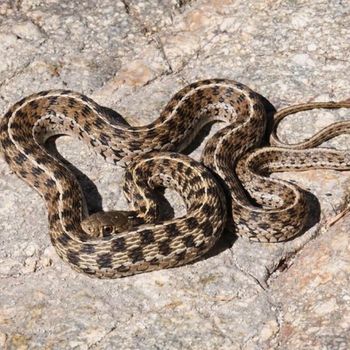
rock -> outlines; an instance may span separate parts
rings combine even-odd
[[[0,346],[4,348],[5,348],[7,338],[6,334],[0,332]]]
[[[347,289],[350,271],[349,259],[350,255],[350,242],[348,232],[350,221],[350,215],[330,227],[327,232],[313,241],[298,254],[288,269],[278,276],[270,286],[274,301],[280,308],[280,315],[283,316],[277,341],[282,348],[302,347],[313,348],[327,348],[346,349],[350,341],[350,337],[347,331],[350,323],[350,309],[348,303],[350,299]]]
[[[45,204],[38,194],[17,178],[1,158],[0,166],[0,349],[54,348],[61,349],[269,349],[349,349],[349,237],[349,173],[332,170],[274,174],[278,178],[294,181],[310,192],[311,206],[310,229],[299,237],[281,244],[257,244],[225,234],[212,252],[198,261],[186,266],[111,281],[91,279],[74,271],[59,258],[49,239]],[[137,0],[96,2],[88,0],[82,2],[29,0],[15,1],[4,0],[0,5],[0,109],[2,114],[14,103],[30,93],[53,88],[71,89],[87,94],[103,105],[117,110],[131,124],[144,125],[156,119],[172,95],[190,82],[207,78],[228,78],[244,83],[263,95],[278,109],[292,104],[310,101],[342,100],[349,98],[349,11],[341,2],[280,1],[255,1],[209,0],[187,1]],[[80,170],[78,178],[83,188],[92,212],[103,209],[127,209],[127,204],[121,190],[124,170],[106,163],[75,138],[61,137],[55,142],[59,152]],[[349,119],[349,110],[315,111],[299,113],[282,122],[278,131],[282,140],[291,143],[301,141],[330,123]],[[178,216],[187,210],[182,200],[171,190],[164,194]],[[198,147],[192,147],[190,155],[198,160],[208,138],[221,126],[216,124]],[[349,137],[343,136],[327,142],[325,146],[349,149]],[[315,221],[318,206],[321,216]]]
[[[9,258],[5,260],[0,260],[0,275],[7,275],[11,274],[13,275],[17,274],[14,272],[19,270],[17,269],[22,265],[17,261]]]
[[[33,40],[37,41],[42,42],[43,36],[38,27],[28,20],[27,22],[18,23],[16,24],[12,27],[12,31],[15,35],[21,39],[23,39],[33,41]]]
[[[33,243],[29,243],[25,249],[24,252],[26,256],[31,257],[35,254],[37,254],[38,250],[38,248],[37,244]]]
[[[304,66],[314,66],[314,62],[312,60],[309,55],[305,54],[296,54],[293,58],[292,57],[293,61],[299,65]]]
[[[115,79],[115,83],[117,86],[128,85],[136,87],[144,85],[152,79],[154,78],[154,75],[150,68],[140,60],[135,61],[131,62],[120,70],[116,78]]]

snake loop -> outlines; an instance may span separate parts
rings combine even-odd
[[[349,131],[349,122],[341,122],[301,144],[289,146],[280,143],[274,128],[271,140],[273,147],[260,148],[266,125],[266,113],[260,96],[244,85],[233,81],[214,79],[195,82],[175,94],[155,121],[145,126],[129,126],[121,120],[111,124],[107,110],[82,94],[61,90],[44,91],[27,97],[13,105],[0,121],[0,143],[2,152],[11,169],[42,196],[47,205],[50,237],[59,255],[75,269],[100,278],[115,278],[180,265],[195,260],[209,250],[218,239],[226,223],[227,205],[225,197],[212,172],[220,177],[229,195],[235,229],[237,235],[261,242],[280,242],[295,236],[303,229],[308,208],[303,193],[297,186],[266,176],[272,171],[329,167],[342,170],[350,168],[349,151],[323,150],[313,148],[323,140]],[[45,148],[47,138],[58,134],[67,134],[78,138],[90,146],[107,161],[117,164],[127,164],[124,191],[133,206],[133,211],[120,211],[88,215],[85,200],[78,182],[71,172]],[[187,207],[187,215],[161,222],[157,218],[157,205],[152,195],[157,187],[170,187],[182,196]],[[178,152],[186,147],[205,124],[214,121],[223,121],[223,126],[208,142],[202,155],[203,165]],[[277,112],[275,128],[284,116],[297,111],[315,108],[316,104],[304,104]],[[326,108],[350,107],[349,105],[329,103],[320,106]]]

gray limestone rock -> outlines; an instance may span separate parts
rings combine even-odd
[[[45,205],[38,195],[12,173],[5,162],[0,159],[0,349],[319,349],[348,349],[350,344],[349,278],[350,274],[349,227],[349,172],[319,171],[273,174],[281,178],[295,181],[314,195],[310,197],[315,212],[320,205],[320,219],[310,223],[310,229],[301,236],[282,244],[258,244],[224,235],[218,249],[199,261],[183,267],[110,281],[91,279],[75,272],[58,258],[49,240]],[[277,109],[300,102],[345,99],[350,97],[349,85],[350,11],[346,1],[248,1],[226,0],[171,1],[131,0],[116,1],[2,0],[0,6],[0,112],[4,113],[11,104],[26,95],[43,89],[64,88],[80,91],[122,114],[129,123],[142,125],[154,120],[173,94],[185,85],[196,80],[215,77],[233,79],[246,84],[267,98]],[[91,210],[127,208],[120,186],[124,170],[107,164],[79,142],[63,136],[56,143],[59,152],[80,170],[79,178],[87,195]],[[289,143],[299,141],[332,122],[349,118],[348,110],[318,111],[288,117],[279,128],[280,136]],[[184,211],[183,202],[173,193],[168,193],[167,197],[177,213]],[[350,138],[344,136],[331,141],[328,146],[350,149]],[[198,160],[207,137],[190,155]]]

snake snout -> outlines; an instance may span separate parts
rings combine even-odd
[[[92,238],[99,238],[106,237],[123,232],[128,230],[134,226],[134,214],[129,211],[111,211],[105,212],[101,211],[93,214],[88,217],[81,222],[81,226],[84,231]]]

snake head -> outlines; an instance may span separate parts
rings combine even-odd
[[[127,211],[116,211],[102,212],[103,211],[92,214],[81,222],[81,226],[84,231],[92,238],[106,237],[126,231],[130,230],[131,228],[141,224],[137,217],[135,212]]]

